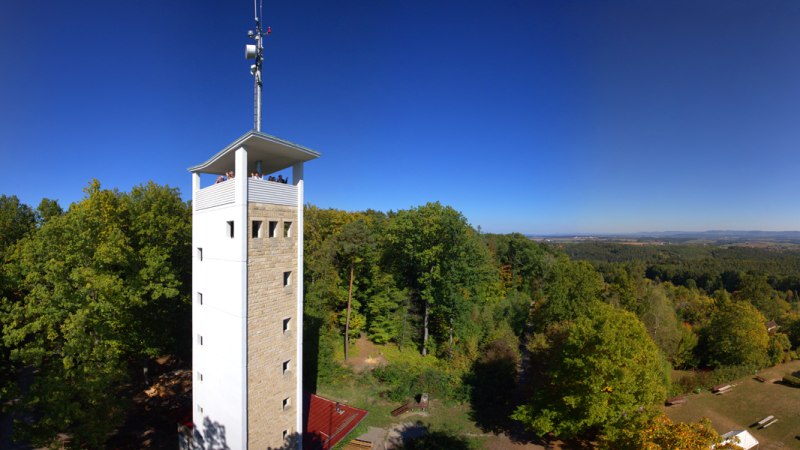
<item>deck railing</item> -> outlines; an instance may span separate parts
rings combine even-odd
[[[248,199],[250,203],[262,203],[291,206],[297,206],[297,194],[298,196],[297,186],[293,185],[259,179],[251,178],[248,181]]]
[[[232,204],[235,200],[235,184],[233,180],[227,180],[204,188],[197,192],[195,209],[200,210],[228,204]]]
[[[298,193],[297,186],[293,185],[252,178],[248,178],[248,198],[250,203],[262,203],[291,206],[297,206],[297,197]],[[235,185],[234,180],[228,180],[223,182],[212,185],[202,189],[197,193],[196,202],[196,209],[200,210],[234,203],[235,199]]]

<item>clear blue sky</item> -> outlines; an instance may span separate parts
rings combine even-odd
[[[274,30],[266,42],[264,131],[322,152],[324,156],[306,166],[306,200],[317,205],[352,210],[405,208],[437,200],[461,210],[473,225],[492,232],[552,233],[728,229],[800,230],[800,1],[352,1],[266,1],[264,21]],[[34,207],[44,197],[59,199],[63,206],[82,198],[82,189],[92,177],[123,191],[148,180],[179,187],[186,199],[191,194],[188,167],[203,161],[252,127],[252,79],[242,50],[253,21],[250,1],[5,1],[0,18],[0,193],[15,194]]]

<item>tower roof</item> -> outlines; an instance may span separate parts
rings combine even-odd
[[[235,151],[241,147],[247,148],[248,170],[254,170],[257,161],[261,161],[263,173],[271,173],[285,169],[298,162],[305,162],[318,158],[321,154],[310,149],[270,135],[252,130],[236,140],[206,161],[202,163],[188,168],[189,172],[198,172],[221,175],[234,169],[235,163]]]

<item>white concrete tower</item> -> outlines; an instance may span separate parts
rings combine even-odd
[[[303,164],[318,157],[319,153],[295,144],[252,130],[202,164],[189,168],[193,178],[193,306],[192,310],[193,352],[193,405],[194,445],[199,448],[261,449],[297,448],[301,446],[303,407],[302,375],[303,259]],[[269,181],[267,177],[290,168],[292,175],[288,182]],[[210,174],[208,178],[209,186],[201,187],[201,174]]]

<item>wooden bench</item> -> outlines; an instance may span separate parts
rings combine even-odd
[[[764,429],[770,426],[778,421],[778,420],[779,419],[775,418],[761,426],[759,429]]]
[[[767,381],[764,377],[760,376],[755,376],[754,379],[762,383],[766,383]]]
[[[766,423],[774,419],[774,415],[770,415],[762,419],[757,422],[758,426],[762,426]]]
[[[353,439],[347,444],[343,448],[343,450],[357,450],[372,449],[372,442],[359,439]]]
[[[407,404],[405,404],[391,411],[391,415],[394,416],[398,416],[410,410],[410,406]]]

